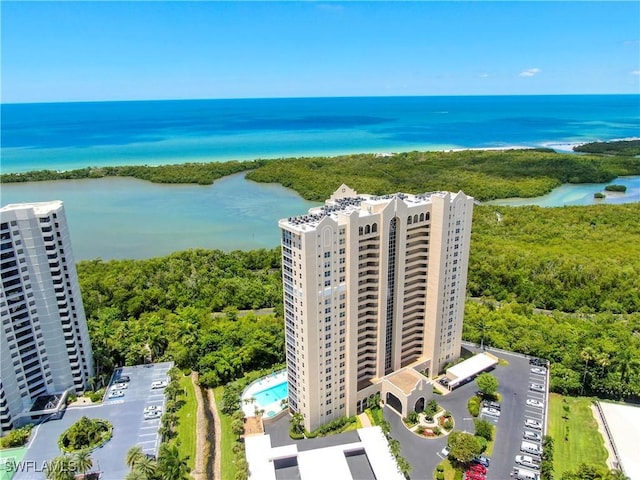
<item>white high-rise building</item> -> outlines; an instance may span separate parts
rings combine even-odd
[[[399,194],[380,196],[360,195],[343,184],[322,207],[312,208],[307,215],[281,220],[285,329],[290,408],[302,414],[309,430],[341,416],[357,414],[366,408],[367,402],[377,394],[388,404],[404,415],[413,410],[421,410],[433,393],[427,377],[433,377],[460,354],[473,204],[473,198],[462,193],[438,192],[419,195]]]
[[[61,201],[43,203],[13,204],[0,208],[0,266],[1,276],[0,305],[1,330],[0,339],[0,425],[2,434],[37,415],[54,411],[56,406],[48,403],[34,408],[35,399],[51,395],[59,401],[64,392],[82,392],[94,371],[92,352],[66,219]]]

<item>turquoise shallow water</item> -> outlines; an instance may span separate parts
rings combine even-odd
[[[546,207],[550,207],[578,205],[611,204],[640,202],[640,176],[630,176],[628,177],[619,177],[606,184],[565,184],[555,189],[548,194],[543,196],[530,198],[516,198],[504,199],[487,202],[489,204],[514,206],[531,205],[536,205]],[[626,193],[605,192],[604,187],[609,184],[616,184],[625,185],[627,189]],[[606,194],[606,198],[602,199],[594,199],[594,193],[601,192]]]
[[[40,169],[66,170],[80,167],[132,164],[157,164],[339,154],[362,152],[370,153],[459,148],[519,146],[540,146],[640,136],[640,95],[555,95],[541,96],[370,97],[114,102],[32,104],[1,104],[2,169],[5,173]]]

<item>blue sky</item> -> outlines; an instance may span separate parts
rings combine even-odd
[[[640,2],[199,2],[1,2],[2,103],[27,102],[156,99],[337,96],[640,93]]]

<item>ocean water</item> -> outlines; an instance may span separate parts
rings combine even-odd
[[[1,104],[1,145],[2,171],[6,173],[42,169],[64,170],[89,166],[183,163],[189,161],[219,161],[282,157],[465,148],[557,145],[640,136],[640,95],[557,95],[549,96],[366,97],[334,98],[204,100],[29,104]]]
[[[566,144],[640,136],[640,95],[597,95],[589,96],[493,97],[428,97],[218,100],[1,105],[1,172],[17,172],[38,169],[63,170],[90,166],[175,163],[371,152],[519,146],[556,146],[567,149]],[[8,184],[0,186],[0,204],[56,200],[64,201],[76,259],[150,258],[189,248],[217,248],[228,251],[236,249],[269,248],[279,245],[278,219],[305,213],[314,203],[302,200],[297,193],[277,185],[256,184],[240,174],[220,179],[210,186],[182,185],[162,185],[126,178]],[[596,203],[592,195],[605,185],[565,185],[538,199],[510,199],[505,204],[538,204],[546,206]],[[616,179],[630,188],[624,196],[608,196],[604,203],[640,201],[639,176]]]

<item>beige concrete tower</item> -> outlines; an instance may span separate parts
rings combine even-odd
[[[356,414],[365,408],[367,400],[378,393],[401,413],[423,404],[431,389],[424,388],[421,372],[433,376],[447,363],[459,355],[461,338],[473,201],[463,193],[436,192],[422,195],[397,194],[381,196],[360,195],[343,184],[322,207],[314,208],[306,215],[281,220],[285,324],[290,408],[304,416],[307,429],[313,429],[337,417]]]

